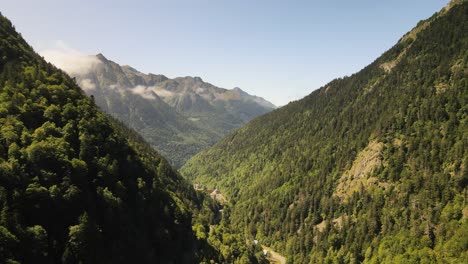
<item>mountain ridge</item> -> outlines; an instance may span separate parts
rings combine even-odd
[[[90,97],[92,95],[97,105],[103,110],[135,129],[154,147],[170,160],[172,164],[178,167],[184,164],[187,159],[207,147],[212,145],[230,131],[258,116],[272,110],[275,106],[262,98],[250,95],[239,89],[230,90],[217,87],[204,81],[199,77],[188,76],[171,79],[163,75],[145,74],[128,65],[121,66],[100,53],[94,56],[90,55],[86,58],[90,61],[85,70],[69,73],[76,78],[77,82]]]
[[[192,213],[187,208],[196,207],[197,195],[186,180],[173,170],[167,161],[146,144],[137,134],[101,112],[90,98],[86,96],[73,79],[40,57],[15,29],[7,18],[0,16],[0,208],[0,263],[119,263],[135,261],[143,263],[158,261],[165,263],[193,261],[199,257],[190,252],[197,244],[191,227]]]
[[[244,236],[234,232],[217,217],[222,207],[206,195],[197,191],[157,152],[136,132],[100,110],[92,96],[90,99],[71,77],[38,55],[16,30],[8,19],[0,15],[0,263],[244,263],[265,263],[265,258],[257,253],[262,249],[245,243]]]
[[[467,22],[468,6],[467,1],[455,1],[405,35],[393,47],[360,71],[347,77],[336,79],[305,97],[255,119],[227,136],[220,142],[190,159],[182,168],[183,175],[194,182],[209,187],[217,187],[234,205],[230,217],[233,226],[285,254],[291,263],[366,263],[443,262],[460,262],[468,256],[467,240],[463,238],[468,229],[467,208],[465,203],[467,188],[467,120],[466,107],[468,100],[466,71],[468,50]]]

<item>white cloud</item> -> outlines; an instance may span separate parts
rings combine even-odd
[[[139,95],[144,98],[146,99],[155,100],[156,98],[156,97],[151,88],[141,85],[139,85],[129,90],[134,94]]]
[[[158,96],[163,97],[170,97],[174,95],[174,92],[166,90],[162,88],[158,88],[160,89],[154,89],[154,91]]]
[[[78,76],[87,74],[93,67],[101,63],[96,57],[92,55],[88,55],[84,54],[77,50],[70,47],[60,40],[55,43],[55,47],[48,49],[40,51],[39,54],[41,55],[49,62],[60,68],[69,74],[76,77]]]
[[[96,84],[90,79],[84,79],[79,82],[79,86],[85,91],[92,91],[96,89]]]

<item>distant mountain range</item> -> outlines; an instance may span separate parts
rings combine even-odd
[[[259,246],[247,245],[244,237],[236,234],[216,217],[222,207],[209,197],[197,191],[170,166],[166,159],[151,147],[133,130],[100,111],[96,105],[68,75],[40,57],[15,29],[11,22],[0,13],[0,251],[0,263],[247,263],[259,264],[266,262]],[[143,104],[139,95],[129,99],[126,95],[134,95],[117,86],[130,83],[117,64],[108,63],[100,69],[101,80],[115,81],[115,92],[125,99],[123,108],[116,102],[109,105],[110,109],[140,111],[145,114],[146,109],[135,107],[131,104],[141,104],[146,107],[156,107],[157,103]],[[80,83],[90,91],[98,92],[96,79],[82,79]],[[78,60],[72,67],[83,72],[83,63],[90,60]],[[171,108],[161,103],[161,112]],[[158,118],[165,117],[167,113],[162,112]],[[166,120],[159,120],[159,124],[164,125]],[[95,98],[101,98],[105,92]],[[143,115],[141,124],[145,124]]]
[[[235,88],[231,90],[220,88],[204,81],[199,77],[182,77],[171,79],[163,75],[144,74],[129,66],[122,66],[106,58],[101,53],[92,58],[93,62],[87,71],[69,72],[86,93],[94,98],[96,104],[103,110],[137,131],[154,147],[170,160],[173,165],[180,167],[190,157],[215,143],[232,130],[241,126],[256,117],[266,113],[276,108],[273,104],[260,97],[250,95],[239,88]]]

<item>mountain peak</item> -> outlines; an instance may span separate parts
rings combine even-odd
[[[107,61],[107,59],[102,53],[98,53],[96,56],[99,60],[103,61]]]
[[[174,80],[179,81],[185,82],[198,83],[204,83],[203,79],[201,77],[195,76],[186,76],[184,77],[178,77],[174,78]]]
[[[242,96],[246,96],[245,95],[249,96],[249,94],[241,89],[242,88],[236,87],[231,90],[236,93],[237,93]]]
[[[190,206],[201,204],[199,197],[187,182],[166,161],[132,130],[107,115],[98,107],[100,91],[96,91],[96,101],[87,99],[75,80],[61,70],[52,66],[33,50],[15,29],[9,20],[0,16],[0,88],[0,139],[0,203],[2,210],[0,233],[1,238],[1,263],[56,262],[59,258],[64,262],[100,263],[134,259],[138,262],[153,263],[200,263],[203,257],[193,254],[191,248],[198,247],[192,228]],[[29,138],[16,148],[17,153],[35,153],[27,158],[5,161],[7,150],[16,145],[21,135]],[[25,116],[35,116],[27,119],[18,116],[15,108],[2,107],[15,99],[18,93],[22,96]],[[53,118],[49,115],[35,115],[39,109],[67,109],[67,111],[54,110]],[[34,129],[47,131],[40,137],[32,137]],[[100,85],[94,77],[86,78],[88,84]],[[94,60],[106,60],[102,54],[89,56]],[[24,71],[23,67],[39,73],[33,76]],[[110,160],[111,168],[102,162],[102,157]],[[146,201],[137,205],[136,210],[127,210],[135,207],[133,201]],[[11,168],[23,178],[12,178],[13,172]],[[26,90],[23,86],[25,80],[31,81]],[[11,84],[11,89],[2,89],[6,84]],[[65,131],[71,131],[75,136],[69,137]],[[7,191],[15,194],[13,202]],[[142,219],[149,219],[144,225],[140,224]],[[62,131],[61,125],[72,129]],[[95,67],[91,70],[101,70],[105,67]],[[45,89],[57,94],[43,93]],[[45,206],[51,202],[58,206]],[[155,180],[165,183],[155,185]],[[128,225],[132,227],[131,232],[127,230]],[[50,196],[48,189],[54,190]]]
[[[201,77],[195,76],[187,76],[183,77],[178,77],[174,78],[175,81],[184,83],[189,84],[199,84],[197,85],[203,84],[205,83]]]

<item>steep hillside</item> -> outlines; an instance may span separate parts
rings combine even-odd
[[[256,263],[263,258],[254,256],[254,247],[245,244],[245,239],[216,222],[213,216],[219,209],[212,201],[194,190],[177,172],[136,133],[101,112],[92,100],[83,93],[73,79],[39,57],[14,29],[10,21],[0,15],[0,263],[198,263],[202,262],[235,263],[239,260]],[[209,226],[215,226],[216,230],[208,233]]]
[[[213,147],[193,157],[182,169],[183,175],[194,182],[220,189],[234,205],[231,211],[230,220],[233,226],[285,254],[289,263],[354,263],[358,262],[379,263],[405,263],[436,262],[461,263],[468,258],[468,207],[467,203],[468,162],[468,1],[452,1],[447,7],[427,20],[421,22],[392,48],[371,64],[356,74],[335,80],[304,98],[256,119],[229,135]]]
[[[190,157],[214,144],[232,130],[239,127],[254,118],[275,108],[275,106],[261,98],[249,95],[238,88],[231,90],[222,89],[204,82],[198,77],[189,77],[170,79],[162,75],[144,74],[129,66],[122,66],[106,58],[101,54],[85,58],[89,63],[85,64],[82,70],[77,70],[73,67],[64,67],[72,76],[76,77],[77,82],[88,95],[92,95],[97,105],[103,110],[137,131],[156,149],[162,153],[173,164],[178,167],[182,166]]]

